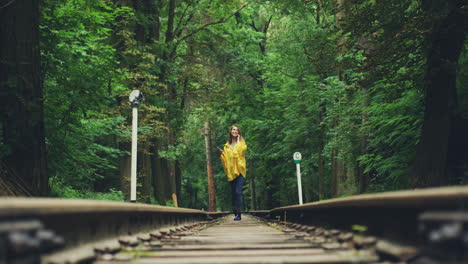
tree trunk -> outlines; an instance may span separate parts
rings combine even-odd
[[[435,21],[428,41],[430,44],[428,56],[426,75],[426,85],[425,110],[422,128],[421,139],[417,147],[417,151],[413,179],[413,187],[425,187],[447,185],[450,181],[448,174],[447,176],[449,151],[449,138],[452,133],[453,124],[452,120],[456,117],[456,70],[459,58],[464,42],[467,26],[467,19],[460,13],[455,10],[448,10],[454,7],[449,2],[442,10],[436,9],[437,14],[448,14]],[[442,5],[439,2],[438,8]],[[454,1],[449,1],[453,4]]]
[[[323,146],[322,146],[319,151],[318,162],[318,188],[319,188],[318,192],[319,200],[323,200],[325,198],[324,187],[324,163],[323,150]],[[321,139],[320,139],[321,141],[323,140]]]
[[[332,165],[331,172],[332,170],[331,181],[331,192],[332,197],[337,197],[340,191],[339,188],[339,183],[342,179],[343,171],[343,166],[342,161],[338,161],[338,156],[340,149],[336,147],[333,147],[332,152]],[[345,22],[347,15],[347,0],[334,0],[335,14],[335,23],[339,29],[344,30],[345,26]],[[344,33],[338,39],[338,43],[337,43],[340,55],[343,55],[346,50]],[[340,81],[345,81],[343,70],[344,66],[343,63],[338,63],[338,69],[339,77]],[[333,121],[333,126],[336,127],[337,120]]]
[[[167,114],[168,136],[167,146],[171,146],[175,144],[176,124],[177,119],[176,108],[176,88],[174,82],[170,78],[169,65],[173,64],[175,53],[174,46],[174,31],[175,9],[175,0],[169,0],[167,22],[167,29],[165,35],[166,37],[165,42],[166,46],[162,53],[162,60],[165,62],[161,64],[161,69],[159,77],[160,81],[165,84],[167,88],[167,92],[166,96],[167,100]],[[168,173],[171,195],[175,207],[178,207],[177,194],[176,166],[175,161],[168,161]]]
[[[370,62],[375,52],[375,47],[372,41],[372,34],[368,35],[361,35],[358,44],[359,48],[363,51],[367,59],[364,63],[361,71],[366,72],[370,71],[374,64]],[[362,104],[363,109],[361,117],[361,127],[364,128],[368,125],[368,110],[370,97],[369,92],[369,88],[370,84],[366,77],[366,80],[361,81],[359,85],[361,88],[363,101]],[[365,172],[365,167],[358,164],[358,170],[356,180],[357,185],[358,183],[358,193],[365,193],[369,187],[370,181],[370,172]],[[368,140],[366,132],[365,133],[366,129],[362,129],[360,137],[360,155],[364,155],[368,154]]]
[[[158,4],[153,1],[148,1],[132,0],[132,5],[135,11],[144,15],[144,19],[139,19],[135,28],[135,39],[143,43],[150,44],[154,40],[159,40],[159,8]],[[157,1],[158,3],[161,1]]]
[[[252,161],[251,168],[249,171],[250,184],[251,202],[250,204],[251,210],[257,210],[256,194],[255,181],[255,166]]]
[[[204,128],[205,144],[207,169],[208,183],[208,187],[209,207],[209,211],[214,212],[216,211],[216,204],[215,185],[213,172],[212,155],[211,151],[212,147],[211,140],[211,134],[209,121],[205,121]]]
[[[148,151],[143,151],[139,153],[139,156],[141,160],[141,171],[140,175],[141,185],[141,189],[140,200],[144,201],[146,203],[150,203],[151,201],[150,197],[152,196],[152,166],[151,157]],[[149,147],[147,146],[141,146],[142,150],[144,148],[149,149]]]
[[[266,183],[266,196],[267,198],[265,202],[266,208],[267,209],[272,209],[281,206],[280,199],[281,191],[281,179],[277,178],[276,178],[272,175],[265,175],[269,178],[268,179]],[[269,168],[273,168],[278,161],[279,160],[268,160],[267,163],[267,167]],[[293,200],[297,201],[296,198]]]
[[[151,149],[152,155],[151,161],[152,165],[152,175],[153,193],[154,197],[160,205],[166,205],[166,200],[168,197],[166,190],[166,183],[165,179],[166,179],[163,167],[163,162],[158,153],[157,143],[156,141],[154,145]]]
[[[323,151],[324,153],[325,131],[325,126],[323,125],[325,116],[325,107],[322,103],[320,107],[319,121],[320,119],[319,140],[319,145],[318,166],[318,183],[319,191],[318,189],[319,196],[319,200],[323,200],[325,198],[324,181],[325,177],[324,173],[324,169],[325,165]]]
[[[169,185],[169,189],[171,193],[171,197],[173,201],[174,207],[178,207],[177,187],[176,184],[177,183],[176,176],[176,161],[171,160],[167,161],[167,162],[169,177],[169,182],[168,180]],[[173,129],[169,126],[169,133],[168,146],[172,146],[175,142],[175,138]]]
[[[262,37],[260,42],[258,43],[261,54],[265,57],[266,56],[267,44],[267,33],[271,23],[273,16],[271,16],[266,20],[261,20],[261,21],[258,25],[254,22],[257,20],[253,19],[253,17],[250,25],[256,32],[261,33],[262,33]],[[262,69],[260,69],[255,72],[252,73],[252,77],[257,81],[259,91],[263,91],[264,85],[263,77],[264,73]]]
[[[335,197],[340,196],[345,190],[346,186],[344,186],[344,184],[346,181],[347,174],[346,173],[346,166],[344,162],[344,160],[338,158],[339,152],[338,150],[336,153],[336,156],[337,154],[335,163],[336,165],[336,174],[337,172],[336,179],[336,192]]]
[[[337,156],[337,152],[336,147],[334,147],[332,148],[331,159],[332,163],[331,164],[331,178],[330,182],[331,186],[331,195],[333,198],[338,196],[338,171]]]
[[[181,166],[179,160],[176,160],[175,163],[175,171],[176,189],[176,193],[177,197],[182,197],[181,193],[182,187],[182,173]],[[180,200],[178,203],[180,204]]]
[[[338,28],[343,29],[345,26],[346,18],[348,13],[348,9],[347,0],[334,0],[335,14],[335,18],[336,24]]]
[[[3,2],[0,11],[0,36],[2,40],[0,47],[0,113],[3,131],[2,141],[10,150],[4,160],[28,186],[32,190],[34,195],[47,195],[49,191],[43,113],[43,87],[41,77],[39,42],[39,0],[30,1],[22,0]]]
[[[127,155],[122,157],[121,157],[119,161],[120,184],[120,188],[123,193],[124,193],[125,199],[125,200],[129,200],[130,194],[130,186],[131,166],[131,156]],[[125,144],[123,145],[127,145],[129,144]]]
[[[357,175],[357,181],[359,189],[359,193],[365,193],[367,190],[370,182],[370,178],[369,173],[364,172],[364,167],[360,165],[359,164],[359,169]],[[368,121],[368,115],[367,110],[366,110],[369,104],[368,103],[369,96],[368,91],[366,84],[365,83],[362,87],[362,88],[364,95],[364,110],[362,114],[362,120],[361,124],[363,128],[364,127],[366,126]],[[367,154],[367,136],[365,132],[361,132],[360,141],[360,151],[361,155],[363,155]]]

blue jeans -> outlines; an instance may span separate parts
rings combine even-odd
[[[240,174],[237,178],[230,182],[231,186],[232,203],[233,203],[234,212],[236,215],[239,214],[242,209],[243,202],[242,187],[245,182],[245,178],[241,175]]]

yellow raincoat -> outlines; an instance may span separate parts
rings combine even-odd
[[[247,149],[247,146],[244,140],[242,140],[233,147],[228,143],[225,144],[223,153],[221,155],[221,159],[228,181],[232,181],[240,175],[246,178],[246,164],[245,153]]]

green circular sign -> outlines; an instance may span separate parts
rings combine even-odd
[[[300,152],[296,152],[293,154],[293,158],[296,164],[299,164],[301,162],[302,156]]]

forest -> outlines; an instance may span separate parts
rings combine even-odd
[[[368,0],[164,0],[0,0],[0,195],[37,196],[128,201],[129,194],[132,109],[127,99],[132,90],[141,90],[146,98],[139,108],[138,151],[138,202],[217,211],[231,210],[230,189],[216,149],[226,142],[231,125],[238,124],[248,146],[246,183],[243,188],[245,210],[269,209],[297,203],[296,168],[293,159],[293,152],[302,152],[301,170],[304,203],[358,194],[468,183],[468,14],[468,0],[408,0],[390,1]]]

